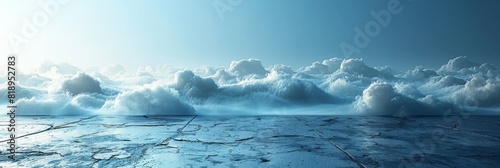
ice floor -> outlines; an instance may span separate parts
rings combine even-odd
[[[423,117],[401,118],[370,116],[171,116],[153,117],[93,116],[87,117],[69,116],[17,116],[17,161],[11,162],[7,157],[7,140],[8,132],[4,128],[0,133],[1,145],[0,167],[7,167],[500,167],[500,117],[492,116],[480,116],[464,118]],[[6,128],[6,117],[2,117],[1,125]]]

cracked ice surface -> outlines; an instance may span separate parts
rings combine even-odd
[[[151,117],[109,116],[80,117],[76,116],[26,116],[17,118],[17,144],[16,163],[8,160],[6,150],[7,131],[0,132],[1,142],[0,166],[7,167],[189,167],[365,167],[396,167],[401,166],[450,167],[494,167],[500,164],[499,157],[500,146],[499,117],[493,116],[474,116],[461,120],[460,126],[455,126],[454,122],[447,121],[440,117],[397,118],[372,116],[171,116]],[[6,126],[7,121],[1,121],[2,126]]]

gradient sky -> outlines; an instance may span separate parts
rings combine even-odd
[[[44,10],[34,1],[23,1],[5,0],[0,2],[0,54],[4,55],[15,52],[19,55],[21,66],[30,67],[43,60],[66,62],[83,68],[91,66],[102,66],[112,64],[120,64],[132,70],[140,66],[148,65],[159,66],[164,64],[182,67],[195,67],[204,65],[229,66],[230,61],[248,58],[257,58],[263,60],[264,67],[282,63],[297,68],[332,57],[345,57],[338,46],[342,41],[352,45],[355,34],[354,26],[364,29],[365,24],[375,19],[369,14],[371,10],[379,11],[387,8],[388,0],[373,1],[369,0],[242,0],[242,3],[231,7],[232,11],[224,12],[222,21],[217,13],[213,0],[205,1],[158,0],[143,1],[135,0],[120,1],[116,0],[102,1],[97,0],[73,1],[61,5],[58,13],[50,17],[47,25],[38,29],[38,33],[26,43],[21,44],[16,52],[9,41],[9,33],[20,35],[24,24],[23,17],[32,20],[33,15]],[[490,0],[453,0],[443,1],[425,0],[413,1],[401,0],[402,12],[392,16],[390,24],[382,28],[380,34],[372,38],[370,44],[354,57],[363,58],[368,65],[375,66],[389,65],[393,68],[404,70],[420,65],[435,67],[446,63],[448,59],[464,55],[474,61],[491,63],[499,67],[500,33],[500,1]],[[218,1],[230,5],[226,0]]]

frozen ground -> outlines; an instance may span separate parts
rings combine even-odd
[[[9,161],[6,152],[8,135],[5,117],[1,118],[4,129],[0,132],[1,144],[0,167],[7,167],[498,167],[500,163],[500,116],[476,116],[465,118],[422,117],[404,118],[369,116],[179,116],[145,117],[101,116],[80,117],[42,116],[21,117],[17,116],[17,145],[16,162]]]

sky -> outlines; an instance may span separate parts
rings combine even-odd
[[[423,0],[419,1],[402,1],[384,0],[379,1],[359,0],[346,1],[340,0],[288,1],[242,0],[228,1],[224,0],[194,1],[152,0],[147,2],[134,0],[122,1],[113,0],[107,1],[90,0],[86,1],[17,1],[8,0],[0,2],[0,44],[2,55],[16,53],[20,58],[20,66],[28,69],[46,60],[58,62],[66,62],[82,68],[118,64],[132,70],[145,65],[159,66],[166,65],[185,67],[195,67],[204,65],[229,66],[230,61],[251,58],[262,59],[265,67],[280,63],[290,65],[295,69],[308,65],[315,61],[333,57],[346,58],[362,58],[369,66],[390,66],[395,69],[404,70],[420,65],[436,68],[448,60],[460,56],[466,56],[471,60],[499,65],[498,52],[500,41],[500,9],[500,2],[492,0],[474,1],[470,0],[440,1]],[[387,10],[390,3],[398,3],[401,12],[391,14],[390,22],[384,27],[379,24],[380,30],[375,36],[369,38],[370,42],[357,53],[351,55],[343,52],[340,44],[344,43],[355,46],[356,26],[364,31],[367,24],[376,20],[369,12]],[[26,27],[26,21],[34,23],[35,17],[42,25],[35,25],[36,33],[31,37],[23,36],[23,27]],[[44,6],[39,3],[56,2],[57,9],[49,5],[49,10],[44,10]]]
[[[267,1],[261,0],[159,1],[118,0],[100,1],[95,0],[79,1],[59,0],[5,1],[0,2],[0,55],[16,54],[16,101],[21,115],[215,115],[224,114],[277,115],[281,114],[372,115],[445,115],[450,113],[500,114],[500,60],[497,55],[500,42],[499,2],[491,0],[475,1],[387,0],[381,1],[363,0]],[[5,79],[13,75],[6,73],[7,59],[0,59],[0,78]],[[0,104],[7,103],[8,88],[5,82],[0,90],[4,95]]]

